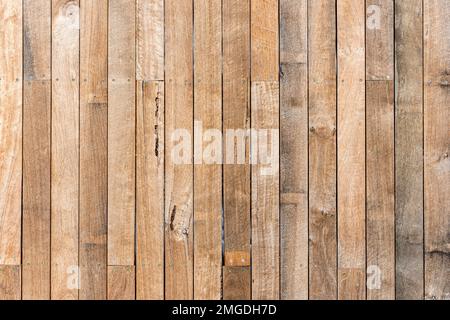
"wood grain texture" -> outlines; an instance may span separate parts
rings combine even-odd
[[[226,147],[224,151],[225,164],[223,168],[224,216],[224,254],[225,258],[223,272],[231,281],[224,280],[223,287],[223,297],[250,299],[251,294],[251,279],[250,270],[251,250],[250,246],[251,232],[250,209],[250,166],[249,161],[250,149],[249,138],[246,134],[250,128],[250,0],[224,0],[223,5],[223,96],[222,100],[223,108],[223,129],[225,134],[228,130],[234,130],[234,134],[239,136],[239,132],[244,133],[243,138],[231,137],[226,139],[232,140],[232,146],[236,145],[236,152],[228,153]],[[238,264],[242,267],[247,267],[245,273],[242,269],[229,267]],[[238,151],[242,154],[243,159],[239,159]],[[241,277],[247,277],[248,281],[243,281]]]
[[[107,16],[108,10],[107,1],[103,0],[90,1],[82,0],[80,4],[80,113],[80,226],[79,234],[80,238],[79,256],[80,262],[80,299],[87,300],[107,299],[107,271],[106,267],[107,251],[107,199],[108,185],[107,170],[108,152],[107,148],[108,106],[107,72],[108,64],[108,26]]]
[[[222,239],[221,235],[222,225],[222,142],[221,138],[222,116],[222,60],[221,56],[222,50],[222,0],[194,0],[194,33],[195,37],[194,62],[194,136],[195,146],[194,161],[195,165],[194,174],[194,300],[218,300],[221,296],[222,254]],[[214,147],[219,145],[219,150]]]
[[[135,300],[135,266],[108,266],[108,300]]]
[[[309,167],[309,298],[314,300],[337,299],[337,267],[336,190],[336,102],[336,0],[312,0],[308,2],[309,46],[308,50],[309,60]]]
[[[396,222],[396,298],[404,300],[423,299],[424,286],[423,237],[423,82],[423,63],[422,0],[409,0],[395,1],[395,62],[396,68],[395,81],[396,85],[395,110],[395,147],[396,153],[395,168],[396,194],[395,198]]]
[[[143,82],[137,81],[137,145],[136,153],[137,157],[136,232],[137,239],[136,246],[136,298],[142,300],[152,299],[157,300],[164,298],[164,162],[164,147],[165,143],[164,136],[164,82],[160,81]]]
[[[366,266],[365,225],[365,18],[365,9],[364,2],[356,0],[337,0],[338,53],[338,174],[338,298],[343,300],[354,299],[365,299],[365,270]]]
[[[137,0],[136,4],[137,18],[136,43],[137,47],[136,76],[137,80],[164,80],[164,0]]]
[[[255,133],[252,137],[252,169],[251,192],[252,205],[251,209],[252,215],[252,299],[258,300],[279,299],[280,291],[280,266],[279,259],[280,255],[279,240],[279,162],[279,82],[252,82],[251,93],[251,126]],[[263,153],[263,149],[274,157],[267,158]]]
[[[22,193],[21,189],[22,169],[22,49],[22,3],[5,0],[0,0],[0,22],[2,26],[0,36],[0,165],[0,265],[21,265],[21,203]]]
[[[424,80],[425,84],[424,97],[424,198],[425,211],[424,215],[425,223],[425,299],[450,300],[450,196],[450,160],[449,156],[450,142],[450,94],[449,90],[450,72],[450,22],[448,18],[450,14],[450,8],[446,2],[433,0],[424,0]]]
[[[281,0],[280,5],[280,28],[281,38],[280,43],[281,49],[280,116],[281,157],[280,178],[280,210],[281,246],[280,250],[281,258],[281,299],[308,299],[308,84],[308,66],[307,62],[308,40],[308,23],[307,0],[299,1]]]
[[[193,3],[189,0],[167,0],[165,4],[165,29],[166,54],[165,59],[166,114],[165,191],[165,297],[170,300],[177,299],[193,299],[193,168],[192,164],[193,108]],[[180,153],[180,148],[185,150]]]
[[[52,5],[52,113],[51,182],[51,297],[55,300],[69,300],[78,299],[78,280],[76,275],[79,263],[78,255],[79,205],[79,1],[53,0]]]
[[[136,72],[135,59],[135,0],[111,0],[109,4],[108,43],[108,265],[117,266],[129,266],[134,265],[135,257],[135,126],[135,76]]]
[[[278,81],[279,77],[279,37],[278,0],[251,0],[251,49],[252,53],[251,66],[251,77],[252,81]]]
[[[387,81],[368,81],[366,85],[367,101],[366,109],[367,129],[366,143],[367,153],[366,167],[367,189],[367,296],[368,300],[390,300],[395,299],[395,223],[394,200],[394,87],[393,80]]]
[[[21,300],[21,267],[18,265],[0,265],[0,301],[5,300]]]

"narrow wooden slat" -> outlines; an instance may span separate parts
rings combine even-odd
[[[280,91],[281,98],[280,107],[281,117],[280,121],[281,135],[281,171],[280,186],[281,200],[280,204],[281,252],[281,299],[308,299],[308,106],[308,84],[307,66],[308,44],[308,23],[307,0],[281,0],[280,5],[280,16],[281,76]],[[292,193],[293,201],[283,201],[283,197]]]
[[[137,0],[136,6],[137,14],[136,20],[137,26],[136,34],[137,52],[137,59],[136,63],[137,71],[137,80],[164,80],[164,0]]]
[[[0,265],[21,265],[21,201],[22,195],[21,191],[22,169],[22,3],[17,1],[0,0],[0,22],[1,26],[0,39],[0,166]]]
[[[30,0],[25,0],[23,10],[24,67],[23,102],[23,213],[22,228],[23,232],[22,257],[22,299],[39,299],[46,300],[50,298],[50,165],[51,161],[50,150],[51,84],[50,80],[51,74],[51,1],[45,0],[36,1]]]
[[[56,300],[71,299],[78,299],[78,283],[76,274],[78,269],[79,190],[79,57],[79,1],[53,0],[52,5],[52,125],[51,172],[51,297]]]
[[[23,149],[23,243],[22,252],[23,256],[22,279],[23,287],[22,292],[23,299],[41,300],[50,300],[50,164],[50,141],[51,91],[51,84],[49,80],[33,80],[24,82]],[[47,18],[50,22],[50,9]],[[49,52],[46,58],[50,58]]]
[[[108,51],[107,20],[108,8],[106,0],[97,0],[93,1],[81,0],[80,24],[80,77],[81,81],[80,92],[80,230],[79,234],[80,238],[80,299],[87,299],[91,300],[106,299],[106,283],[107,271],[106,267],[107,243],[107,128],[107,83]]]
[[[450,160],[449,156],[450,140],[450,93],[449,89],[450,77],[450,22],[448,18],[450,14],[450,6],[446,1],[432,0],[424,0],[424,79],[425,83],[424,100],[424,134],[425,140],[424,148],[425,152],[424,167],[425,221],[425,299],[450,300],[450,238],[449,234],[450,226]]]
[[[224,266],[223,271],[223,288],[224,286],[223,299],[226,300],[237,300],[248,299],[251,294],[250,290],[251,286],[251,273],[249,267],[232,267]]]
[[[135,157],[135,13],[135,0],[110,0],[109,5],[108,44],[108,265],[121,266],[134,266],[135,254]]]
[[[279,43],[278,4],[278,0],[251,0],[251,49],[252,53],[251,66],[251,77],[252,81],[278,81],[279,77]]]
[[[165,61],[165,83],[166,93],[165,97],[166,105],[165,109],[166,123],[165,182],[165,299],[193,299],[193,177],[192,156],[193,116],[193,52],[192,48],[193,40],[193,5],[192,0],[166,0],[165,5],[165,46],[166,50]]]
[[[225,164],[223,170],[224,216],[224,246],[225,256],[224,267],[223,296],[235,299],[250,299],[251,295],[250,270],[250,241],[251,233],[250,210],[250,192],[249,137],[245,138],[250,125],[250,0],[223,0],[223,125],[224,133],[231,132],[237,135],[243,133],[241,150],[237,149],[235,154],[228,153],[226,147],[224,151]],[[232,146],[239,143],[233,134]],[[243,155],[243,160],[238,160],[238,151]],[[238,263],[242,268],[230,268]],[[244,281],[242,277],[247,277]]]
[[[395,171],[396,249],[396,299],[423,299],[423,292],[424,288],[423,277],[423,166],[423,57],[422,48],[423,44],[422,25],[422,0],[396,0],[395,5],[395,80],[396,84],[395,111],[395,151],[396,155],[395,164]]]
[[[219,300],[221,295],[222,259],[222,145],[221,133],[222,121],[222,44],[222,33],[221,0],[194,0],[194,31],[195,37],[194,64],[194,118],[195,122],[194,133],[194,140],[200,145],[200,149],[195,149],[194,190],[194,300]],[[212,148],[210,153],[207,148]]]
[[[388,81],[368,81],[366,85],[367,95],[367,136],[366,140],[367,148],[367,256],[367,298],[371,300],[395,300],[395,227],[394,204],[394,108],[393,104],[394,96],[394,85],[393,80]]]
[[[310,0],[308,4],[309,44],[309,144],[309,299],[337,299],[337,268],[336,207],[336,0]]]
[[[366,141],[367,154],[366,158],[367,204],[366,212],[367,220],[367,298],[371,300],[390,300],[395,299],[395,255],[394,168],[394,69],[394,18],[394,2],[390,0],[368,0],[366,4],[367,21],[366,26],[366,99],[366,122],[367,126]]]
[[[279,174],[278,170],[279,150],[279,139],[278,135],[279,125],[279,82],[252,82],[251,95],[251,127],[256,132],[252,137],[252,178],[251,182],[252,202],[251,210],[252,214],[252,300],[279,299],[280,290],[279,257],[280,250],[279,245]],[[273,156],[267,158],[260,152],[265,149]]]
[[[155,300],[164,298],[164,141],[164,82],[160,81],[142,82],[138,80],[137,85],[137,177],[136,230],[137,234],[136,279],[136,291],[137,299],[150,299]]]
[[[21,300],[21,266],[15,265],[0,265],[0,301],[5,300]]]
[[[366,254],[365,245],[365,89],[365,7],[364,2],[357,0],[337,0],[338,55],[338,194],[338,244],[339,248],[338,257],[338,297],[343,300],[354,299],[365,299],[366,294],[365,281]]]
[[[108,266],[108,300],[135,300],[135,266]]]

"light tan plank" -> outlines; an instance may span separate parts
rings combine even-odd
[[[395,150],[396,156],[395,165],[396,171],[395,175],[396,187],[395,193],[396,227],[396,298],[401,300],[423,299],[424,285],[423,232],[423,77],[423,67],[422,0],[396,0],[395,5],[395,63],[396,69],[395,80],[396,84],[395,113]]]
[[[367,299],[372,300],[395,300],[395,225],[394,202],[394,93],[394,81],[368,81],[366,85],[367,95],[366,117],[367,121],[367,134],[366,138],[367,158],[366,168],[367,176]]]
[[[0,0],[0,22],[1,26],[0,39],[0,166],[0,265],[21,265],[21,216],[22,144],[22,6],[21,2]]]
[[[5,300],[21,300],[21,267],[14,265],[0,265],[0,301]]]
[[[281,119],[281,146],[280,190],[281,196],[280,208],[281,248],[281,299],[308,299],[308,115],[307,54],[308,36],[307,0],[281,0],[280,5],[281,63],[281,77],[280,90],[281,101],[280,105]]]
[[[137,299],[148,300],[164,299],[164,142],[164,82],[159,81],[145,82],[137,81],[137,88],[137,183],[136,224],[137,240],[136,273]]]
[[[52,5],[52,119],[51,206],[51,295],[53,300],[78,299],[78,269],[79,187],[78,181],[79,177],[79,5],[78,1],[53,0]]]
[[[194,62],[194,94],[195,98],[194,109],[195,126],[194,131],[194,140],[199,141],[200,149],[195,149],[194,189],[194,300],[219,300],[221,296],[222,255],[222,140],[220,135],[222,124],[222,33],[221,0],[194,0],[194,31],[195,37]],[[212,147],[215,152],[208,152],[208,147]],[[209,137],[209,133],[216,134]]]
[[[309,42],[309,152],[309,297],[314,300],[337,299],[337,252],[336,217],[336,9],[336,0],[310,0],[308,4]]]
[[[280,251],[279,244],[279,172],[278,168],[279,152],[279,82],[253,82],[251,90],[252,103],[251,108],[251,118],[252,130],[258,133],[258,140],[252,135],[252,179],[251,183],[252,203],[252,300],[279,299],[280,289],[279,255]],[[268,158],[264,156],[262,151],[267,148]]]
[[[364,2],[357,0],[338,0],[337,7],[338,51],[338,167],[338,244],[339,248],[338,257],[338,297],[343,300],[354,299],[365,299],[365,270],[366,264],[365,235],[365,9]]]
[[[108,266],[108,300],[135,300],[135,266]]]
[[[136,32],[137,52],[137,72],[136,76],[137,80],[164,80],[164,0],[137,0],[136,6],[137,14],[137,28]]]
[[[245,134],[250,127],[250,11],[250,0],[224,0],[223,5],[223,124],[224,133],[228,132],[238,134],[239,132],[244,133],[243,138],[229,138],[231,145],[236,145],[236,151],[232,155],[225,147],[224,154],[225,163],[223,171],[224,213],[224,254],[225,258],[223,273],[230,279],[242,279],[242,273],[240,268],[227,268],[231,266],[249,267],[251,254],[250,243],[251,233],[250,210],[250,191],[249,138]],[[227,281],[224,277],[223,290],[223,297],[250,299],[250,269],[247,268],[248,281],[234,280]],[[239,159],[238,151],[243,156]],[[235,150],[232,146],[230,150]]]
[[[191,141],[193,133],[193,38],[193,4],[191,0],[166,0],[165,5],[165,33],[166,51],[165,64],[166,80],[165,84],[166,92],[166,147],[165,158],[166,162],[165,183],[165,297],[170,300],[177,299],[193,299],[193,174]],[[187,136],[183,139],[176,133],[181,133],[177,129],[185,130]],[[180,153],[180,147],[184,151]]]
[[[425,222],[425,299],[450,300],[450,294],[450,190],[450,160],[449,156],[450,140],[450,93],[449,89],[450,75],[450,23],[449,19],[450,13],[450,5],[446,1],[424,0],[424,80],[426,84],[424,94],[424,134],[425,148],[424,170]]]
[[[252,81],[278,81],[279,75],[279,41],[278,32],[279,26],[278,15],[278,0],[251,0],[251,39],[252,43],[251,48],[252,53],[251,66],[251,75]]]
[[[81,80],[80,93],[80,233],[80,299],[87,300],[93,300],[106,299],[106,283],[107,271],[106,267],[107,245],[107,117],[107,69],[108,65],[107,50],[107,22],[108,8],[106,0],[98,0],[92,1],[82,0],[80,6],[81,10],[80,59],[80,76]]]
[[[111,0],[109,4],[108,43],[108,172],[108,265],[134,265],[135,233],[135,113],[135,0]]]

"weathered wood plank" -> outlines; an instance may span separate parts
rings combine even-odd
[[[108,45],[108,265],[119,266],[134,266],[135,252],[135,84],[135,0],[111,0],[109,4]]]
[[[108,300],[135,300],[135,266],[108,266]]]
[[[367,95],[366,115],[367,123],[367,133],[366,140],[367,160],[366,164],[367,176],[367,278],[367,299],[372,300],[395,300],[395,246],[394,181],[394,87],[393,80],[387,81],[368,81],[366,85]]]
[[[136,76],[137,80],[164,80],[164,0],[137,0],[136,6],[137,14],[137,20],[136,41],[137,47]]]
[[[81,25],[80,32],[80,157],[80,245],[79,249],[80,267],[80,299],[92,300],[107,299],[107,267],[107,189],[107,132],[108,122],[107,107],[108,97],[107,86],[108,48],[107,44],[108,14],[108,4],[106,0],[97,0],[93,1],[81,0],[80,7],[80,21]]]
[[[280,44],[281,48],[280,121],[281,137],[280,198],[281,260],[281,299],[308,299],[308,90],[307,58],[308,52],[308,23],[307,0],[281,0],[280,5]]]
[[[251,0],[251,43],[252,41],[251,49],[252,53],[251,66],[251,77],[252,81],[278,81],[279,77],[279,37],[278,0]]]
[[[0,37],[0,164],[0,265],[21,265],[21,231],[22,169],[22,3],[17,1],[0,0],[0,22],[1,26]]]
[[[366,260],[365,239],[365,118],[365,2],[357,0],[337,0],[338,55],[338,193],[338,298],[343,300],[354,299],[365,299],[366,294],[365,277]]]
[[[396,299],[423,299],[423,292],[424,288],[423,277],[424,271],[423,260],[423,63],[422,0],[396,0],[395,5],[395,64],[396,68],[395,81],[396,85],[395,112],[395,150],[396,155],[395,164],[395,174],[396,246]]]
[[[424,0],[424,80],[425,84],[424,97],[424,147],[425,155],[424,162],[425,228],[425,299],[431,299],[446,300],[450,299],[450,163],[449,153],[450,143],[450,93],[449,89],[450,75],[450,6],[448,2],[436,0]]]
[[[336,222],[336,93],[336,0],[312,0],[308,2],[309,46],[309,177],[309,299],[337,299],[337,245]]]
[[[223,5],[223,125],[224,132],[230,132],[230,137],[226,135],[227,143],[236,144],[236,153],[227,152],[228,146],[224,151],[225,164],[223,170],[224,214],[224,254],[225,258],[223,273],[227,275],[228,282],[224,277],[223,288],[223,296],[238,299],[250,299],[251,295],[250,283],[250,243],[251,233],[250,210],[250,169],[249,158],[250,150],[249,137],[245,138],[247,131],[250,127],[250,0],[224,0]],[[245,272],[238,268],[231,268],[237,264],[242,267],[247,267]],[[246,276],[248,281],[239,280]],[[243,133],[243,137],[239,139],[239,133]],[[235,150],[232,146],[230,150]]]
[[[78,299],[78,245],[79,215],[79,61],[79,1],[53,0],[52,5],[52,102],[51,193],[51,295],[54,300]],[[74,277],[73,281],[68,280],[69,276]]]
[[[194,300],[217,300],[221,299],[222,257],[222,142],[221,136],[222,120],[222,21],[221,9],[222,5],[221,0],[194,0],[194,33],[195,37],[194,60],[194,119],[195,123],[194,132],[194,141],[200,145],[195,148],[194,160],[195,162],[194,173]]]
[[[0,265],[0,301],[5,300],[21,300],[21,266],[17,265]]]
[[[192,155],[193,117],[193,52],[192,48],[193,40],[193,4],[191,0],[166,0],[165,5],[165,31],[166,53],[165,59],[166,117],[166,146],[165,159],[166,163],[165,182],[165,299],[193,299],[193,176]]]
[[[138,80],[137,91],[137,167],[136,230],[137,234],[136,269],[136,291],[137,299],[144,300],[158,300],[164,298],[164,162],[164,82],[160,81],[142,82]]]
[[[256,300],[279,299],[280,288],[279,259],[280,254],[279,241],[279,138],[279,82],[252,82],[251,95],[251,126],[255,133],[252,137],[252,178],[251,182],[252,202],[251,210],[252,214],[252,298]]]

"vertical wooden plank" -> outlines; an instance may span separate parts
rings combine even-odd
[[[108,265],[115,266],[130,266],[134,265],[135,256],[134,252],[135,246],[135,117],[135,0],[110,0],[109,5],[108,42]]]
[[[135,266],[108,266],[108,300],[135,300]]]
[[[336,223],[336,0],[310,0],[308,3],[309,41],[309,158],[309,299],[330,300],[337,298],[337,246]]]
[[[5,300],[21,300],[21,266],[17,265],[0,265],[0,301]]]
[[[367,0],[366,5],[366,77],[367,81],[366,86],[366,122],[367,126],[366,145],[367,155],[366,159],[367,203],[366,213],[367,221],[367,298],[371,300],[395,300],[395,234],[394,189],[394,84],[393,80],[394,68],[394,39],[393,35],[394,29],[393,17],[394,13],[394,4],[392,0]]]
[[[307,35],[308,23],[307,0],[282,0],[280,4],[281,62],[281,76],[280,91],[281,103],[280,108],[281,148],[280,189],[281,197],[280,201],[281,257],[281,299],[308,299],[308,87],[307,62],[308,39]]]
[[[193,5],[192,0],[166,0],[165,5],[165,31],[166,53],[165,60],[166,114],[166,146],[165,159],[166,163],[165,182],[165,299],[193,299],[193,176],[192,153],[193,119],[193,52],[192,48],[193,40]]]
[[[197,142],[200,148],[195,150],[194,187],[194,300],[217,300],[221,299],[222,257],[222,140],[222,36],[221,0],[194,0],[194,32],[195,38],[194,59],[195,63],[194,68],[194,140],[197,148]],[[208,151],[209,147],[212,151]]]
[[[368,81],[366,86],[367,94],[367,211],[367,298],[371,300],[395,300],[395,227],[394,204],[394,108],[393,104],[394,96],[394,81]]]
[[[365,245],[365,107],[365,2],[357,0],[338,0],[337,7],[338,51],[338,244],[339,248],[338,259],[338,297],[343,300],[354,299],[365,299],[366,294],[365,281],[366,254]]]
[[[251,0],[251,50],[252,54],[251,63],[251,75],[252,81],[279,81],[279,39],[278,0]]]
[[[106,299],[106,283],[107,271],[106,267],[107,243],[107,115],[107,69],[108,65],[107,26],[108,7],[106,0],[98,0],[92,1],[82,0],[80,6],[81,11],[80,48],[80,76],[81,80],[80,91],[80,228],[79,234],[80,238],[80,299],[93,300]]]
[[[79,1],[53,0],[52,5],[52,127],[51,184],[51,297],[56,300],[69,299],[78,299],[78,282],[77,278],[78,268],[79,188],[79,51]]]
[[[158,81],[142,82],[138,80],[137,91],[137,189],[136,217],[137,221],[136,225],[137,229],[136,283],[137,299],[148,300],[164,299],[164,141],[164,82]]]
[[[0,250],[0,265],[21,265],[21,231],[22,167],[22,3],[17,1],[0,0],[0,7],[0,121]]]
[[[425,86],[424,95],[424,132],[425,140],[424,148],[425,152],[424,167],[425,223],[425,299],[450,300],[450,233],[450,160],[449,156],[450,138],[450,93],[449,89],[450,75],[450,23],[449,19],[450,13],[450,6],[448,2],[435,0],[424,0],[424,75]]]
[[[396,172],[395,176],[396,184],[395,208],[396,212],[396,299],[423,299],[424,284],[423,279],[423,150],[423,61],[422,0],[396,0],[395,5],[395,81],[396,85],[395,118],[395,149],[396,155],[395,164]]]
[[[249,137],[247,133],[250,127],[250,0],[223,0],[223,126],[225,137],[232,147],[226,147],[224,151],[225,164],[223,170],[224,214],[224,266],[223,297],[233,299],[250,299],[251,295],[250,254],[250,239],[251,235],[250,214],[250,190]],[[243,158],[239,158],[238,151]]]
[[[23,0],[24,27],[23,31],[24,45],[23,51],[24,60],[23,113],[23,210],[22,279],[22,299],[39,299],[46,300],[50,299],[50,178],[51,148],[50,144],[51,90],[51,1],[45,0],[36,1],[30,0]]]
[[[137,52],[137,58],[136,65],[137,69],[136,74],[137,80],[164,80],[164,0],[137,0],[136,6],[137,14],[136,20],[137,26],[136,34]]]
[[[279,82],[265,82],[253,82],[251,90],[251,125],[254,132],[252,136],[252,179],[251,183],[252,201],[252,298],[256,300],[279,299],[279,266],[279,172],[278,168],[279,152]],[[263,149],[273,156],[268,158],[261,154]]]

